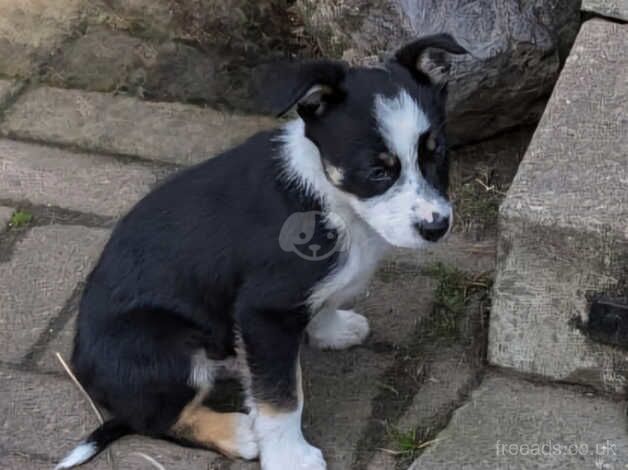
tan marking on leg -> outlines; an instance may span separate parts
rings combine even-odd
[[[223,413],[214,411],[202,405],[196,399],[183,409],[178,420],[172,428],[172,432],[175,437],[181,438],[210,449],[214,449],[230,457],[240,457],[249,459],[257,457],[257,447],[252,436],[252,429],[247,429],[246,423],[251,419],[243,413]]]

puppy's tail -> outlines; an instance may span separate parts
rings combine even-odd
[[[112,442],[128,434],[132,434],[132,430],[126,425],[120,421],[114,418],[104,423],[95,430],[66,456],[55,468],[55,470],[68,469],[86,462],[90,460],[108,446]]]

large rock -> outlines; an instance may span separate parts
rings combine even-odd
[[[535,122],[541,114],[545,101],[558,75],[561,62],[576,34],[579,24],[579,0],[501,0],[496,2],[485,0],[376,0],[347,0],[341,3],[330,0],[297,0],[308,30],[317,40],[323,54],[357,63],[373,62],[390,53],[408,40],[432,33],[449,32],[470,51],[471,55],[453,58],[450,71],[450,132],[454,142],[473,141],[526,122]]]
[[[628,26],[592,19],[583,26],[516,177],[500,210],[500,233],[497,269],[490,325],[489,360],[494,364],[567,381],[584,383],[615,392],[625,391],[628,381],[628,352],[591,340],[577,324],[588,324],[591,304],[601,295],[628,297],[628,162],[628,122],[625,111],[628,94]],[[608,318],[609,325],[621,324],[621,318]],[[626,343],[626,338],[608,338],[607,343],[616,339]],[[619,330],[606,333],[620,334]]]

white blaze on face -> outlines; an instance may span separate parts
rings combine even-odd
[[[403,89],[397,96],[391,98],[380,95],[376,97],[374,112],[379,131],[388,149],[398,157],[401,163],[401,173],[396,183],[384,194],[366,200],[352,199],[350,204],[358,214],[389,243],[396,246],[414,248],[421,246],[423,242],[414,225],[421,221],[432,222],[434,212],[444,217],[451,215],[451,206],[423,177],[420,171],[417,158],[417,148],[420,135],[429,130],[430,126],[429,120],[417,102]]]

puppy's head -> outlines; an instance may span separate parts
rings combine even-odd
[[[448,178],[448,165],[444,127],[445,117],[446,87],[421,67],[424,52],[430,47],[456,54],[467,53],[450,35],[441,34],[420,39],[403,47],[381,68],[350,68],[341,62],[313,61],[282,68],[273,80],[281,114],[294,106],[304,123],[304,135],[318,148],[325,185],[352,207],[359,216],[392,245],[406,247],[419,247],[426,241],[435,243],[449,231],[452,221],[452,208],[447,198]]]

